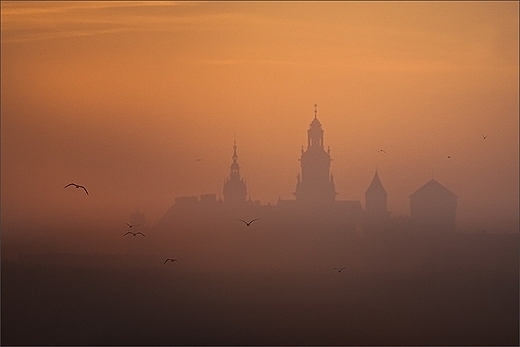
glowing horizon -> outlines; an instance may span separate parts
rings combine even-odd
[[[389,211],[396,216],[409,214],[409,196],[433,177],[459,196],[458,221],[472,227],[503,222],[510,228],[518,226],[519,209],[518,2],[138,2],[7,2],[2,2],[2,225],[6,235],[16,235],[15,227],[53,224],[83,211],[85,220],[93,220],[96,215],[119,221],[139,206],[153,224],[172,206],[175,197],[211,193],[221,196],[223,180],[228,176],[235,135],[240,166],[251,199],[275,205],[278,199],[294,199],[301,146],[306,144],[306,131],[314,116],[314,103],[318,104],[318,118],[323,126],[325,147],[330,145],[337,200],[359,200],[364,207],[364,195],[376,169],[388,194]],[[91,200],[83,203],[63,194],[63,186],[73,181],[88,187]]]

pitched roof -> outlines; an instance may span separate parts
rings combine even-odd
[[[410,197],[424,196],[439,195],[451,196],[451,197],[455,198],[458,196],[452,192],[445,187],[437,181],[434,179],[432,179],[413,193]]]
[[[318,120],[317,117],[315,117],[310,124],[310,128],[321,128],[322,125],[321,124]]]
[[[376,170],[375,174],[371,183],[365,194],[382,194],[387,195],[387,194],[382,184],[378,175],[377,170]]]

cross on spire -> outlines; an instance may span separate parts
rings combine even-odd
[[[236,138],[234,135],[234,147],[233,145],[234,152],[232,158],[234,163],[236,163],[238,158],[238,156],[236,152],[237,147],[236,142]]]

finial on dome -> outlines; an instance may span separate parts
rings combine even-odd
[[[317,117],[317,104],[315,104],[314,106],[315,108],[315,112],[314,110],[315,116],[315,120]]]
[[[236,163],[236,162],[238,158],[237,152],[236,151],[237,147],[236,142],[236,137],[234,136],[233,156],[232,157],[234,163]]]

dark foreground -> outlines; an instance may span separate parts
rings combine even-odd
[[[450,255],[430,259],[419,268],[405,271],[345,270],[340,273],[328,268],[322,272],[306,273],[301,271],[272,273],[239,272],[216,275],[210,272],[189,272],[187,266],[137,266],[69,265],[11,262],[2,264],[2,308],[1,345],[294,345],[496,345],[519,345],[519,301],[518,244],[510,244],[508,249],[490,249],[486,254],[484,245],[465,266],[455,266],[445,261]]]

